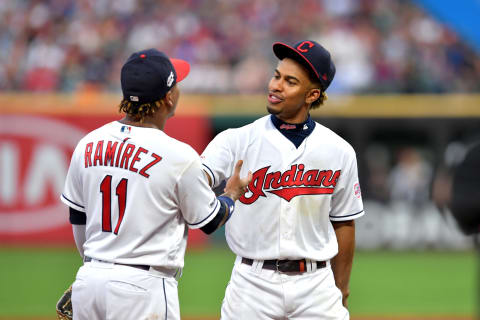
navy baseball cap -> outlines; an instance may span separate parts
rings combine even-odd
[[[327,89],[334,77],[336,69],[330,54],[326,49],[316,42],[311,40],[303,40],[292,46],[279,42],[273,43],[273,50],[275,55],[281,60],[287,57],[291,58],[300,63],[310,70],[314,74],[321,84],[323,91]]]
[[[190,68],[189,63],[183,60],[168,58],[166,54],[155,49],[149,49],[137,52],[131,55],[121,69],[121,85],[124,99],[133,102],[146,103],[156,101],[164,97],[169,90],[177,83],[184,79],[188,75]]]

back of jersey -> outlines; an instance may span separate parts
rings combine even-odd
[[[97,259],[120,263],[151,265],[175,268],[182,267],[187,235],[186,222],[194,226],[205,219],[216,205],[216,199],[201,175],[201,165],[197,153],[187,145],[167,136],[164,132],[157,129],[122,125],[120,122],[112,122],[90,133],[81,140],[74,151],[61,200],[74,209],[85,212],[87,217],[86,240],[84,247],[85,255]],[[188,201],[182,182],[186,179],[200,185]],[[198,210],[190,210],[189,202],[205,203],[205,208],[199,206]],[[193,177],[188,177],[186,172],[194,172]]]

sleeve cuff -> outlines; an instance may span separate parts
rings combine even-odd
[[[235,204],[234,200],[227,196],[219,196],[218,199],[224,202],[228,208],[228,214],[227,221],[233,213],[235,208]]]
[[[195,229],[200,228],[204,226],[210,222],[217,214],[220,208],[221,207],[220,202],[217,198],[216,201],[216,203],[214,208],[212,212],[206,217],[202,220],[198,222],[194,223],[189,223],[187,222],[188,227],[191,229]]]
[[[70,208],[70,213],[69,220],[71,224],[76,225],[85,225],[87,220],[86,213],[78,211],[74,209]]]
[[[360,211],[352,214],[340,216],[330,216],[330,221],[345,221],[357,219],[365,214],[364,210],[363,209]]]
[[[60,197],[60,199],[63,203],[72,208],[76,210],[82,212],[86,212],[85,207],[69,199],[63,194]]]
[[[208,166],[203,163],[202,164],[203,170],[209,175],[212,182],[212,188],[216,186],[216,181],[215,176],[213,172]]]

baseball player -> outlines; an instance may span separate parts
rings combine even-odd
[[[308,111],[324,103],[327,98],[326,91],[335,74],[335,67],[327,50],[315,41],[301,41],[292,46],[282,43],[275,43],[272,50],[280,60],[268,85],[267,109],[270,114],[240,128],[223,131],[215,137],[202,154],[204,169],[208,176],[211,185],[215,187],[235,172],[232,163],[243,158],[244,164],[242,171],[251,170],[254,174],[247,191],[236,206],[236,213],[226,226],[226,238],[230,248],[237,256],[230,281],[227,287],[221,311],[221,319],[348,319],[347,300],[349,293],[349,282],[354,250],[354,220],[364,214],[357,172],[356,156],[352,147],[335,133],[311,119]]]
[[[74,239],[85,264],[79,270],[72,286],[73,319],[180,319],[177,286],[177,280],[183,267],[188,228],[194,229],[199,228],[209,234],[225,223],[232,215],[235,201],[244,193],[250,178],[239,178],[242,161],[237,161],[234,173],[226,185],[225,193],[217,198],[207,183],[199,156],[191,147],[168,136],[163,131],[165,120],[173,115],[179,98],[179,90],[176,84],[187,76],[190,64],[181,60],[169,59],[165,54],[154,49],[150,49],[132,54],[121,69],[121,80],[123,99],[119,109],[127,114],[122,120],[109,123],[87,134],[78,144],[73,154],[61,200],[70,207],[70,220],[73,225]]]

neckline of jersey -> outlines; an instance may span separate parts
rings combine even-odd
[[[306,121],[302,123],[298,124],[289,124],[279,119],[274,115],[270,116],[271,121],[274,126],[279,132],[294,144],[297,149],[307,137],[312,133],[315,127],[315,121],[313,121],[309,114]]]

